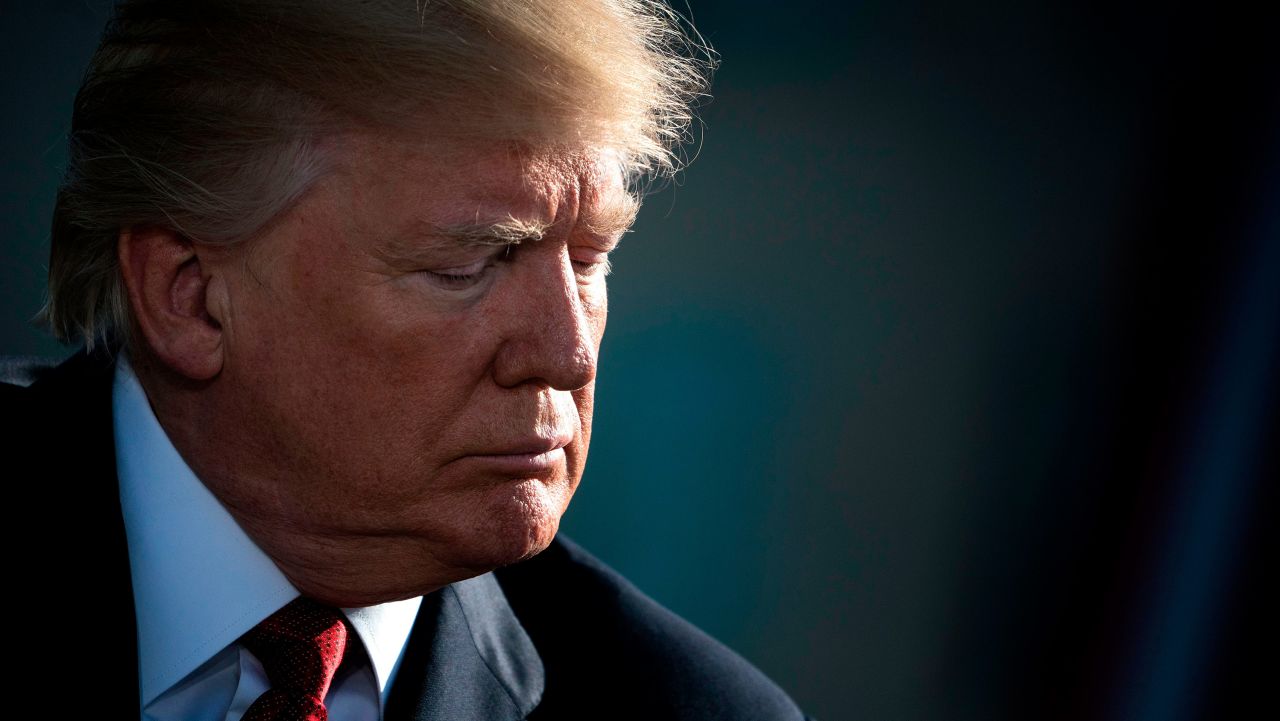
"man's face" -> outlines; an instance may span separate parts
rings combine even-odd
[[[350,579],[382,596],[419,594],[430,572],[463,577],[528,557],[550,543],[583,471],[590,435],[596,360],[606,321],[606,256],[634,217],[635,205],[624,189],[618,165],[601,153],[531,154],[491,145],[456,145],[447,151],[389,135],[352,134],[340,142],[341,164],[225,267],[224,365],[219,378],[222,427],[208,429],[235,446],[223,465],[196,469],[215,478],[220,498],[234,510],[261,520],[245,525],[252,535],[294,532],[332,546],[345,574],[378,576]],[[365,568],[351,562],[351,548],[360,548]]]

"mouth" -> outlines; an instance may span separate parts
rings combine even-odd
[[[486,469],[504,475],[523,476],[543,474],[553,470],[565,462],[565,455],[562,447],[554,450],[538,453],[490,454],[469,456],[469,458]]]
[[[549,454],[560,451],[572,441],[572,434],[560,434],[553,436],[532,436],[497,445],[491,449],[487,449],[474,455],[485,457],[492,456],[496,457],[509,456],[527,456]]]
[[[563,465],[566,461],[565,448],[572,440],[571,436],[564,435],[552,437],[533,437],[521,439],[484,452],[469,454],[466,458],[472,462],[477,463],[487,470],[505,475],[519,475],[523,476],[543,474]]]

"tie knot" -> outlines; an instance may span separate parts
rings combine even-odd
[[[271,690],[252,705],[244,718],[283,719],[289,718],[322,719],[326,717],[323,702],[335,672],[342,660],[346,646],[348,631],[345,618],[338,610],[304,597],[299,597],[260,623],[241,638],[241,642],[262,664],[271,685]],[[257,713],[259,706],[271,706],[260,710],[268,713]]]

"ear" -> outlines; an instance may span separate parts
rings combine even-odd
[[[117,247],[118,260],[136,325],[151,351],[161,362],[180,374],[194,380],[209,380],[220,372],[223,362],[223,334],[221,325],[210,313],[210,269],[202,265],[197,246],[189,239],[173,230],[159,227],[141,227],[122,230]]]

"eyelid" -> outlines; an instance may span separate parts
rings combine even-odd
[[[589,256],[586,258],[571,256],[571,260],[575,266],[581,267],[585,266],[585,273],[582,275],[608,275],[611,271],[612,267],[609,259],[609,252],[596,249],[586,249],[584,253],[579,253],[579,256],[584,255]]]
[[[490,257],[485,257],[462,266],[419,270],[418,274],[429,279],[431,284],[445,291],[456,292],[468,291],[478,287],[485,282],[494,263],[494,259]]]
[[[576,260],[580,260],[586,262],[600,262],[608,259],[611,249],[607,249],[594,246],[581,246],[570,251],[570,255]]]
[[[472,275],[480,272],[491,262],[492,258],[483,258],[465,265],[446,268],[440,268],[432,269],[427,271],[437,275],[460,276]]]

